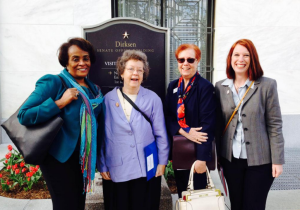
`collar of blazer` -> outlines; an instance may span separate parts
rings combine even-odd
[[[123,110],[121,103],[118,96],[117,91],[118,87],[115,87],[112,92],[109,103],[109,105],[120,117],[123,120],[127,123],[128,123],[128,121]],[[135,103],[142,111],[141,105],[142,106],[145,100],[144,97],[147,93],[146,89],[141,86],[137,96]],[[131,124],[133,120],[138,112],[138,111],[133,108],[131,112],[130,118],[130,122]],[[118,105],[120,106],[116,106],[116,103],[120,104]]]
[[[199,81],[201,77],[200,75],[198,78],[197,76],[194,82],[193,86],[185,100],[185,103],[189,103],[187,102],[192,98],[194,97],[190,97],[197,91],[194,91],[198,88],[196,88]],[[178,87],[179,78],[178,81],[176,84],[177,86],[175,87]],[[178,96],[176,91],[176,97],[178,101]]]
[[[233,95],[232,91],[228,85],[222,85],[220,86],[224,87],[224,92],[221,94],[224,94],[227,99],[228,102],[233,109],[235,108],[235,105],[233,99]],[[254,88],[250,88],[249,92],[248,92],[243,101],[242,105],[245,105],[247,102],[252,96],[256,91],[259,86],[258,84],[260,83],[261,79],[260,77],[259,79],[257,79],[254,83]]]

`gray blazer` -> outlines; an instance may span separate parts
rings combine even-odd
[[[264,77],[262,77],[254,82],[254,88],[249,90],[249,91],[244,99],[243,106],[241,111],[247,155],[248,166],[262,165],[270,163],[275,164],[284,164],[284,140],[282,132],[282,120],[280,107],[278,97],[276,80]],[[226,125],[234,110],[235,106],[231,89],[227,86],[221,85],[224,80],[217,82],[215,86],[218,103],[217,126],[216,139],[218,154],[231,162],[232,156],[232,147],[233,139],[236,128],[238,117],[237,113],[233,118],[224,136],[222,138],[222,133]]]

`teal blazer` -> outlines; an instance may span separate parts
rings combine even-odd
[[[24,104],[22,106],[18,114],[19,122],[23,125],[29,126],[38,124],[46,121],[57,115],[61,116],[64,121],[63,125],[56,137],[49,151],[50,154],[60,162],[64,163],[68,160],[76,148],[77,142],[80,137],[80,107],[83,102],[80,94],[77,101],[76,99],[62,109],[59,109],[55,102],[56,100],[60,99],[66,90],[63,85],[60,79],[57,75],[51,75],[49,74],[44,76],[37,81],[35,89]],[[104,133],[104,114],[105,110],[104,103],[102,103],[94,109],[94,112],[98,122],[97,148],[100,148],[101,142],[101,137]],[[95,85],[86,78],[85,81],[95,96],[97,95],[97,89]],[[69,81],[61,74],[59,74],[63,79],[68,87],[69,88],[73,88]],[[65,68],[63,71],[67,74],[69,74]],[[71,79],[76,80],[70,75]],[[96,155],[99,155],[98,151]]]

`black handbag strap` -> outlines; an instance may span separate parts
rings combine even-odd
[[[62,83],[66,90],[67,88],[68,90],[68,88],[65,82],[62,78],[61,76],[57,75],[60,79]]]
[[[123,93],[122,88],[123,87],[119,87],[119,89],[122,95],[133,107],[134,108],[141,113],[146,120],[150,123],[151,127],[152,127],[152,123],[147,115],[140,110],[137,106],[127,95]]]

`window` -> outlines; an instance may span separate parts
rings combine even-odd
[[[201,50],[201,59],[200,64],[198,67],[198,72],[205,78],[212,82],[212,73],[213,69],[212,65],[213,33],[213,5],[214,1],[206,0],[112,0],[112,17],[135,17],[146,21],[157,26],[169,27],[171,32],[170,36],[170,81],[176,79],[180,76],[177,67],[177,62],[174,55],[175,51],[180,44],[187,43],[196,44]]]

